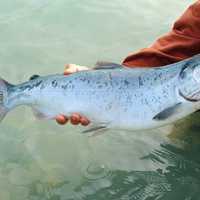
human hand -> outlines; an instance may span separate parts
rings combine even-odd
[[[69,121],[72,123],[70,124],[76,125],[80,124],[84,126],[87,126],[90,122],[86,117],[82,116],[81,115],[77,113],[73,113],[72,115],[68,117],[69,116],[60,115],[56,117],[56,122],[61,125],[63,125],[67,123]],[[66,65],[65,66],[64,75],[68,75],[72,73],[78,72],[79,71],[88,70],[90,69],[84,66],[81,66],[73,64],[68,64]]]
[[[65,67],[64,71],[64,75],[68,75],[72,73],[74,73],[80,71],[89,70],[89,68],[85,66],[82,66],[74,64],[66,64]]]

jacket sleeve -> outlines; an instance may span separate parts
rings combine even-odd
[[[133,54],[131,54],[123,60],[123,65],[130,67],[138,66],[145,67],[162,66],[180,61],[187,58],[200,53],[200,0],[189,7],[184,13],[175,23],[171,31],[165,35],[159,38],[154,44],[147,48],[145,48]]]

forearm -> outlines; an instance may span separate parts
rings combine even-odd
[[[143,49],[136,53],[129,55],[123,62],[124,65],[130,67],[138,66],[145,67],[161,66],[177,62],[195,55],[200,53],[200,0],[198,0],[195,4],[191,5],[179,19],[175,23],[172,30],[167,34],[158,39],[154,44],[147,48]]]

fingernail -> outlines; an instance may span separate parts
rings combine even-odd
[[[81,118],[81,125],[86,126],[91,122],[89,120],[85,118]]]
[[[63,116],[61,115],[57,117],[56,118],[56,122],[60,124],[61,125],[62,125],[66,124],[68,120],[65,120],[67,119]]]
[[[72,74],[70,73],[66,71],[65,70],[64,75],[67,75]]]
[[[80,119],[78,115],[74,114],[70,117],[70,122],[74,125],[78,125],[80,123]]]

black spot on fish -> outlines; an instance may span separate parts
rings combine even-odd
[[[186,77],[186,74],[185,69],[188,68],[188,63],[187,63],[184,65],[183,66],[180,72],[180,76],[182,79]]]
[[[162,73],[159,73],[158,76],[161,80],[162,77]]]
[[[158,77],[156,75],[154,78],[154,81],[157,81]]]
[[[84,82],[86,81],[86,78],[84,77],[80,77],[80,80]]]
[[[61,88],[63,89],[67,89],[68,85],[67,83],[66,85],[62,85]]]
[[[126,80],[124,80],[124,83],[127,87],[130,83],[130,82]]]
[[[30,86],[28,90],[30,90],[34,88],[39,86],[42,82],[42,80],[40,81],[35,83]]]
[[[139,86],[143,86],[143,82],[141,77],[139,75]]]
[[[40,89],[44,89],[45,88],[45,84],[41,84]]]
[[[100,84],[100,81],[97,81],[96,83],[97,85]]]
[[[109,79],[112,80],[112,75],[113,74],[109,73]]]
[[[32,84],[31,83],[26,85],[23,85],[19,87],[21,91],[22,90],[26,90],[26,89],[30,90],[34,88],[39,86],[43,81],[41,80]]]
[[[40,80],[40,81],[35,83],[34,87],[38,87],[42,82],[42,80]]]
[[[105,81],[104,84],[107,88],[108,84],[107,81],[106,83]]]
[[[56,80],[53,80],[52,83],[52,87],[57,87],[58,84]]]

